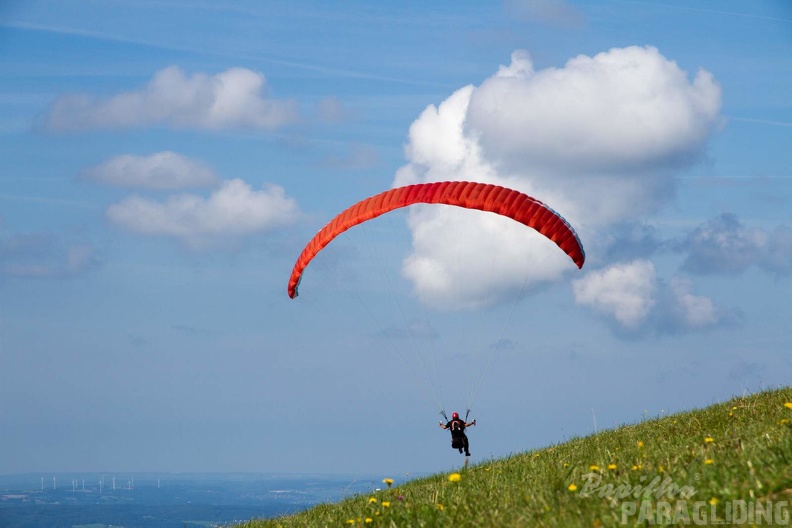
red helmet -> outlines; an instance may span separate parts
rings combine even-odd
[[[452,414],[452,419],[457,419],[459,418],[459,414],[455,412],[453,413]]]

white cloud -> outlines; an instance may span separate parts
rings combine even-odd
[[[584,277],[573,282],[573,290],[577,304],[590,306],[602,313],[613,316],[620,324],[629,329],[636,329],[646,321],[654,305],[657,289],[655,268],[650,261],[637,260],[626,264],[618,264],[602,270],[587,273]]]
[[[173,152],[166,151],[146,156],[122,155],[113,158],[97,166],[85,170],[81,175],[86,178],[101,183],[125,187],[159,189],[177,189],[191,187],[213,186],[220,180],[210,167],[200,161],[194,160]]]
[[[671,289],[683,323],[686,326],[690,328],[701,328],[715,325],[720,318],[718,311],[713,301],[706,297],[693,295],[690,291],[691,287],[690,281],[675,277],[671,282]]]
[[[52,130],[76,130],[126,128],[153,126],[167,126],[177,128],[220,129],[235,128],[274,129],[296,121],[298,117],[296,105],[293,101],[273,99],[265,97],[266,80],[262,74],[245,68],[232,68],[212,76],[200,72],[189,77],[175,65],[157,72],[145,87],[137,91],[122,93],[106,99],[83,95],[63,96],[54,101],[45,120],[45,126]]]
[[[721,103],[720,89],[709,72],[699,71],[691,83],[677,64],[663,57],[656,48],[634,46],[601,53],[593,57],[582,55],[569,60],[563,68],[549,68],[535,73],[527,52],[517,51],[512,56],[512,65],[485,81],[471,97],[468,119],[469,129],[479,135],[481,144],[490,159],[535,168],[546,166],[586,172],[637,169],[675,163],[698,155],[716,124]]]
[[[174,237],[193,247],[229,242],[229,238],[240,237],[268,231],[295,221],[299,214],[296,202],[287,196],[281,186],[267,185],[257,192],[240,179],[233,179],[225,182],[207,198],[190,194],[174,195],[162,203],[137,196],[130,197],[108,208],[107,215],[112,222],[125,229],[141,234]]]
[[[653,264],[645,260],[635,260],[627,263],[619,263],[597,271],[587,273],[583,278],[573,281],[573,290],[577,304],[589,307],[608,319],[612,318],[620,330],[635,334],[657,333],[663,334],[705,330],[722,324],[739,322],[739,313],[718,307],[712,299],[692,293],[693,285],[690,280],[674,276],[669,284],[658,278]]]
[[[676,64],[662,56],[655,48],[632,47],[571,59],[564,67],[535,71],[529,55],[519,50],[512,55],[512,62],[478,86],[462,87],[437,106],[431,105],[411,124],[405,154],[409,162],[397,171],[393,186],[432,181],[465,180],[494,183],[517,189],[540,200],[559,212],[576,228],[583,242],[602,237],[606,227],[637,221],[666,204],[674,196],[675,180],[669,168],[701,158],[711,133],[718,127],[721,98],[720,90],[709,72],[700,71],[691,82]],[[410,219],[415,251],[405,261],[404,270],[422,296],[449,308],[472,307],[494,302],[526,285],[558,279],[564,271],[575,269],[555,246],[522,235],[526,228],[501,221],[495,229],[488,215],[474,213],[466,215],[442,208],[411,208]],[[445,228],[463,220],[466,238],[453,255],[442,242]],[[460,288],[484,269],[499,279],[493,288]],[[461,272],[453,261],[460,254],[470,258],[473,271]],[[605,251],[594,246],[593,257],[602,259]],[[484,253],[491,259],[483,265]]]

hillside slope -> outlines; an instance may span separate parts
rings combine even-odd
[[[459,473],[439,474],[389,488],[387,475],[383,475],[383,489],[375,494],[354,497],[336,504],[323,504],[295,515],[269,520],[252,520],[238,528],[372,526],[529,527],[542,526],[587,527],[655,524],[669,526],[714,525],[792,525],[792,388],[788,387],[734,399],[702,409],[647,420],[553,446],[471,466]]]

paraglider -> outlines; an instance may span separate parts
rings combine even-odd
[[[438,425],[443,429],[450,429],[452,438],[451,448],[457,449],[461,455],[464,451],[465,457],[470,457],[469,440],[465,432],[465,427],[476,426],[476,419],[469,423],[459,417],[458,413],[454,412],[452,415],[452,419],[445,424],[441,421]]]
[[[519,191],[491,184],[461,181],[441,182],[417,184],[394,188],[363,200],[342,211],[323,227],[305,246],[294,265],[288,282],[287,293],[292,300],[298,296],[298,290],[304,270],[319,252],[338,236],[353,227],[397,209],[417,204],[439,204],[493,213],[509,218],[533,229],[557,245],[581,269],[585,261],[585,253],[576,232],[564,218],[542,202]],[[448,423],[439,422],[440,428],[451,430],[453,448],[470,457],[469,443],[464,428],[475,425],[475,420],[466,423],[473,400],[469,400],[464,421],[455,412],[451,421],[447,419],[442,403],[438,402],[440,413]]]

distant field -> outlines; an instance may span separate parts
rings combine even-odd
[[[253,518],[271,517],[300,511],[318,503],[339,500],[347,496],[372,490],[381,484],[370,477],[353,476],[232,474],[218,475],[157,475],[149,474],[117,475],[115,490],[112,475],[90,474],[61,474],[44,476],[37,474],[0,476],[0,528],[145,528],[202,528],[240,522]]]

